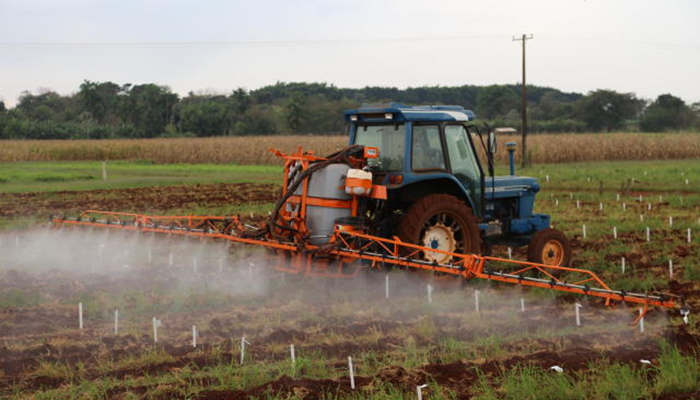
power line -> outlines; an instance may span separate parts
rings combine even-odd
[[[502,35],[478,35],[472,36],[403,37],[387,38],[358,38],[291,40],[245,40],[223,41],[111,41],[94,42],[86,41],[37,41],[15,42],[0,42],[0,46],[27,47],[38,46],[57,47],[126,46],[142,46],[146,47],[159,46],[167,47],[188,46],[278,46],[314,44],[361,44],[405,42],[451,41],[482,39],[490,39],[502,37]]]

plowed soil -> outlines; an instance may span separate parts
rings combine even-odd
[[[220,184],[164,186],[138,188],[36,193],[0,193],[0,217],[44,217],[61,214],[74,214],[86,210],[99,210],[133,212],[143,213],[164,210],[177,210],[207,207],[235,206],[245,204],[257,204],[275,202],[279,193],[279,187],[272,184],[259,184],[240,183],[236,184]]]

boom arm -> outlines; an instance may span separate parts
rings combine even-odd
[[[278,251],[278,261],[276,268],[289,273],[336,277],[354,277],[361,267],[370,268],[381,268],[387,265],[423,270],[468,279],[476,278],[526,286],[543,288],[605,299],[606,305],[616,301],[644,305],[643,315],[650,306],[671,308],[682,303],[678,296],[660,293],[634,293],[611,289],[599,276],[590,270],[541,264],[479,255],[450,253],[404,242],[396,237],[389,239],[366,234],[338,225],[329,243],[321,246],[288,242],[267,236],[261,236],[244,224],[236,217],[208,216],[175,216],[167,217],[125,213],[94,211],[83,212],[78,218],[55,217],[51,219],[55,227],[70,226],[89,226],[195,237],[203,237],[227,240],[232,242],[266,247]],[[421,256],[422,252],[435,252],[452,255],[451,263],[433,263],[423,260]],[[514,266],[515,271],[495,270],[494,265]],[[563,281],[557,277],[559,271],[565,271],[572,281]],[[332,264],[327,261],[330,256],[338,262]],[[364,261],[362,266],[354,261]]]

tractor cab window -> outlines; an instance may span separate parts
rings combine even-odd
[[[413,127],[412,160],[412,170],[446,170],[443,150],[440,137],[439,125],[416,125]]]
[[[466,129],[463,125],[445,125],[445,139],[449,157],[452,173],[467,189],[472,196],[472,200],[477,204],[481,198],[481,172]]]
[[[391,125],[380,125],[358,126],[356,131],[355,144],[379,148],[379,170],[386,171],[399,171],[403,170],[405,142],[405,129],[403,124],[393,124]]]

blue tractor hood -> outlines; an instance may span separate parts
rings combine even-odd
[[[487,199],[497,199],[515,197],[521,197],[527,193],[533,194],[539,192],[540,186],[536,178],[520,176],[497,176],[492,179],[491,177],[485,177],[485,192]]]

